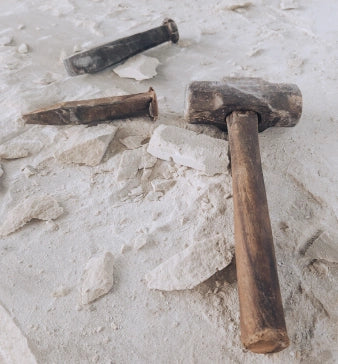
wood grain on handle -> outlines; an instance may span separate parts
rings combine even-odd
[[[258,118],[256,113],[250,111],[246,112],[237,111],[227,116],[227,122],[230,148],[233,185],[235,233],[235,247],[240,309],[240,316],[241,338],[243,345],[248,349],[257,353],[266,353],[277,352],[289,346],[289,341],[286,328],[278,278],[271,226],[261,165],[258,138]]]

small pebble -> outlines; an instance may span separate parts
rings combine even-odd
[[[28,44],[23,43],[17,48],[19,49],[17,49],[20,54],[24,54],[28,53],[29,49],[27,45]]]

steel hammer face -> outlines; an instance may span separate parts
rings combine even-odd
[[[233,191],[236,263],[240,310],[241,339],[244,347],[256,353],[269,353],[281,351],[289,345],[278,278],[271,226],[262,170],[258,139],[258,132],[272,126],[294,126],[300,118],[302,107],[302,97],[297,85],[272,84],[260,79],[247,78],[239,79],[230,78],[222,82],[194,82],[189,86],[187,94],[186,117],[189,122],[215,125],[227,131],[230,151]]]
[[[261,132],[269,127],[276,126],[286,127],[295,126],[300,118],[302,111],[302,95],[297,85],[291,84],[280,84],[270,83],[259,78],[227,78],[220,82],[212,81],[197,81],[190,84],[187,90],[186,97],[186,106],[185,117],[188,122],[199,124],[209,124],[217,126],[223,130],[227,131],[226,117],[235,111],[252,111],[257,113],[259,122],[257,131]]]

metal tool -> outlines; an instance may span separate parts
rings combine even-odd
[[[158,115],[158,108],[156,94],[151,87],[148,92],[122,96],[117,96],[87,100],[73,101],[60,103],[49,107],[40,109],[22,116],[24,121],[29,124],[57,125],[84,124],[91,124],[109,120],[133,117],[148,116],[155,121]]]
[[[106,68],[124,61],[130,57],[168,41],[175,43],[178,41],[179,37],[178,29],[176,23],[171,19],[165,19],[162,25],[153,29],[116,40],[111,42],[80,53],[75,54],[64,60],[65,67],[69,75],[74,76],[86,73],[96,73]]]

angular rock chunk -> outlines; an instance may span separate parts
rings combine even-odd
[[[133,57],[132,57],[122,64],[114,68],[114,72],[119,76],[123,78],[131,78],[135,79],[139,81],[152,78],[157,74],[156,69],[160,62],[157,58],[147,56],[143,55],[138,55]]]
[[[2,144],[0,144],[0,158],[7,159],[14,159],[23,158],[34,154],[39,152],[43,147],[52,143],[57,135],[57,131],[51,127],[47,127],[43,128],[40,126],[34,126],[29,129],[21,134],[14,137],[8,140]]]
[[[225,4],[223,2],[222,6],[225,10],[236,11],[240,9],[246,9],[250,8],[253,4],[253,3],[249,1],[237,0],[229,0],[231,1],[226,1]]]
[[[91,258],[87,263],[82,276],[81,296],[81,300],[82,304],[88,304],[103,296],[108,293],[111,289],[113,285],[113,269],[114,259],[112,253],[108,252],[105,252]]]
[[[4,35],[6,36],[1,36],[0,39],[0,46],[6,46],[11,45],[13,41],[13,37],[9,35]]]
[[[1,346],[0,357],[0,363],[14,363],[37,364],[37,362],[29,347],[27,340],[8,312],[0,305],[0,342]]]
[[[135,149],[141,147],[142,143],[146,138],[145,136],[139,135],[132,135],[134,136],[129,136],[119,140],[124,145],[129,149]]]
[[[122,155],[119,167],[117,174],[117,180],[120,181],[133,178],[137,175],[138,170],[143,169],[152,168],[155,164],[158,158],[155,158],[146,151],[146,145],[142,147],[137,149],[129,150],[124,151]]]
[[[23,54],[25,54],[29,52],[29,48],[27,44],[23,43],[17,48],[18,53]]]
[[[224,140],[218,139],[202,134],[198,134],[192,131],[168,125],[160,125],[155,130],[150,140],[147,152],[158,158],[169,161],[171,158],[175,163],[199,170],[210,176],[221,173],[228,173],[227,167],[229,163],[228,156],[228,142]]]
[[[33,196],[20,203],[9,212],[2,225],[0,228],[0,236],[3,237],[8,235],[12,233],[22,227],[27,223],[33,219],[46,220],[53,220],[59,217],[63,213],[63,209],[57,202],[54,198],[48,195],[40,195],[38,196]]]
[[[298,1],[296,0],[281,0],[280,5],[280,9],[285,10],[298,9],[299,7]]]
[[[335,239],[330,235],[326,232],[323,232],[310,246],[306,251],[305,255],[313,259],[322,259],[334,263],[338,263],[338,238],[336,235]]]
[[[230,264],[234,254],[233,247],[225,241],[224,237],[211,237],[210,239],[197,242],[172,257],[155,268],[145,276],[148,284],[148,288],[168,291],[177,290],[191,289],[206,280],[218,271],[221,270]]]
[[[94,127],[76,127],[76,130],[62,147],[62,150],[56,153],[56,157],[60,162],[68,164],[81,164],[91,166],[95,166],[100,163],[105,153],[117,130],[116,126],[108,125],[99,125]]]

